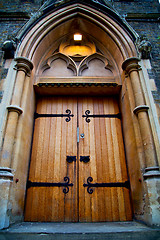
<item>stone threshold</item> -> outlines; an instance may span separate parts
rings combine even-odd
[[[28,222],[24,222],[17,224],[13,225],[7,229],[0,231],[0,240],[17,240],[21,239],[26,240],[31,240],[44,239],[48,240],[52,239],[57,240],[73,240],[71,239],[77,240],[81,239],[82,240],[91,240],[89,239],[98,240],[123,239],[132,240],[134,239],[139,240],[160,240],[160,228],[152,228],[140,223],[132,221],[133,222],[121,222],[89,223],[46,223]]]

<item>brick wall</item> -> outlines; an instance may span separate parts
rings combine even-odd
[[[132,13],[158,13],[160,5],[159,6],[158,0],[140,0],[142,1],[136,0],[128,0],[130,1],[122,0],[112,0],[111,2],[113,6],[119,13],[123,15],[123,14]]]
[[[155,96],[155,100],[160,100],[160,5],[158,0],[141,0],[143,1],[135,0],[126,1],[124,0],[112,0],[111,2],[114,8],[119,12],[121,16],[123,16],[130,25],[139,35],[140,36],[145,35],[151,43],[152,44],[151,61],[152,69],[151,78],[154,78],[157,88],[158,92],[153,92],[154,98]]]
[[[23,11],[32,13],[38,10],[41,5],[42,0],[1,0],[0,3],[0,9],[4,11],[13,11],[11,12]]]
[[[15,37],[20,29],[29,19],[32,14],[33,14],[40,8],[41,4],[41,0],[0,0],[0,102],[1,102],[3,95],[3,83],[5,78],[7,74],[8,69],[4,67],[4,62],[3,57],[4,55],[2,49],[2,45],[5,40],[6,40],[8,35]]]
[[[3,94],[3,84],[5,77],[6,79],[7,71],[9,69],[4,68],[5,59],[4,61],[3,59],[4,53],[2,50],[2,45],[5,40],[6,40],[8,35],[11,35],[16,36],[16,35],[20,28],[24,25],[24,21],[2,21],[0,24],[0,102],[1,102]]]
[[[152,77],[154,76],[155,81],[158,89],[160,92],[160,23],[156,22],[129,22],[129,23],[139,35],[144,35],[148,38],[152,45],[151,59],[152,71]]]

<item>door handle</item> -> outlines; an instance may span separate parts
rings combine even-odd
[[[76,162],[76,156],[67,156],[66,159],[67,162],[69,163]]]
[[[80,162],[88,163],[90,160],[90,156],[80,156]]]

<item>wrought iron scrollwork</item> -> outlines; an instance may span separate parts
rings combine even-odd
[[[70,182],[70,181],[69,177],[64,177],[65,184],[64,182],[63,185],[64,183],[63,187],[64,185],[63,193],[66,194],[69,192],[69,186],[73,186],[73,184],[68,182]]]
[[[116,118],[121,119],[121,114],[120,113],[114,114],[98,114],[90,115],[90,110],[86,110],[85,113],[85,115],[82,115],[83,119],[84,117],[86,121],[88,124],[91,120],[88,118]]]
[[[72,187],[73,185],[73,183],[69,183],[70,181],[69,177],[64,177],[64,183],[60,182],[56,183],[42,182],[34,182],[28,181],[27,184],[27,188],[34,187],[64,187],[63,192],[65,194],[67,194],[69,191],[69,187]]]
[[[87,185],[85,182],[83,185],[85,187],[87,187],[87,191],[90,195],[91,194],[93,193],[93,189],[91,188],[96,187],[124,187],[128,189],[130,188],[130,186],[129,181],[121,182],[104,183],[91,183],[93,182],[93,178],[92,177],[88,177],[87,181]]]
[[[93,179],[92,177],[88,177],[87,182],[87,184],[83,184],[84,187],[87,187],[87,191],[90,195],[91,194],[93,193],[93,189],[90,187],[92,187],[92,183],[90,183],[94,180]]]
[[[71,119],[71,117],[75,117],[73,116],[75,115],[71,114],[71,110],[67,109],[66,112],[68,114],[64,115],[68,117],[64,120],[67,122],[69,122]]]
[[[85,113],[86,114],[81,116],[84,117],[86,117],[86,121],[88,124],[91,120],[87,118],[91,117],[89,116],[90,112],[90,110],[86,110]]]
[[[43,114],[35,113],[35,119],[44,117],[48,118],[46,117],[66,117],[65,121],[68,122],[72,119],[70,118],[75,116],[72,114],[71,115],[71,110],[67,109],[66,112],[66,114]]]

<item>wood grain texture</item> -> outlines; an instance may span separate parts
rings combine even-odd
[[[70,177],[70,182],[74,183],[73,187],[69,187],[69,192],[66,194],[63,193],[63,187],[32,187],[28,189],[27,194],[25,216],[25,221],[65,221],[77,221],[77,181],[76,183],[77,170],[76,163],[70,164],[66,162],[66,155],[77,156],[77,138],[76,134],[77,128],[77,99],[65,97],[66,98],[59,98],[47,97],[38,100],[37,105],[37,113],[44,113],[65,114],[66,109],[70,109],[74,116],[69,123],[65,121],[66,117],[60,118],[61,117],[47,118],[39,118],[35,120],[35,128],[34,132],[32,152],[29,176],[29,180],[33,182],[64,182],[64,177]]]
[[[93,194],[89,194],[83,184],[86,183],[89,176],[93,177],[93,183],[125,182],[128,179],[121,126],[121,120],[114,118],[91,118],[88,124],[82,116],[86,110],[90,110],[91,114],[115,114],[119,113],[118,103],[117,99],[110,97],[44,97],[37,100],[37,112],[40,113],[65,114],[66,109],[70,109],[74,116],[68,124],[63,117],[41,118],[35,119],[35,126],[29,176],[28,180],[35,182],[64,182],[64,177],[68,176],[74,187],[69,187],[69,193],[63,194],[63,187],[32,187],[27,190],[26,206],[25,211],[25,221],[40,221],[63,222],[92,222],[115,221],[127,221],[132,220],[132,213],[130,199],[129,190],[121,187],[93,188]],[[72,163],[67,163],[66,156],[76,156],[77,161]],[[80,161],[80,156],[90,156],[90,162],[86,163]],[[77,127],[79,127],[79,133],[84,134],[84,138],[80,138],[77,144]]]
[[[86,110],[90,110],[90,114],[102,115],[107,114],[115,114],[119,113],[118,103],[117,99],[109,98],[93,98],[80,98],[79,103],[81,107],[78,114],[80,127],[80,133],[85,133],[85,138],[80,140],[80,154],[89,155],[90,157],[90,162],[86,164],[84,163],[80,163],[79,170],[79,179],[80,184],[79,188],[80,194],[79,202],[80,210],[79,208],[80,216],[79,221],[93,222],[110,221],[126,221],[132,219],[132,214],[130,202],[129,190],[117,187],[111,188],[93,188],[93,194],[88,194],[87,188],[83,189],[83,183],[87,183],[87,179],[90,175],[93,179],[93,183],[122,182],[128,181],[123,142],[121,127],[121,122],[119,119],[111,118],[90,118],[90,123],[85,122],[85,118],[81,118],[82,114],[84,114]]]

